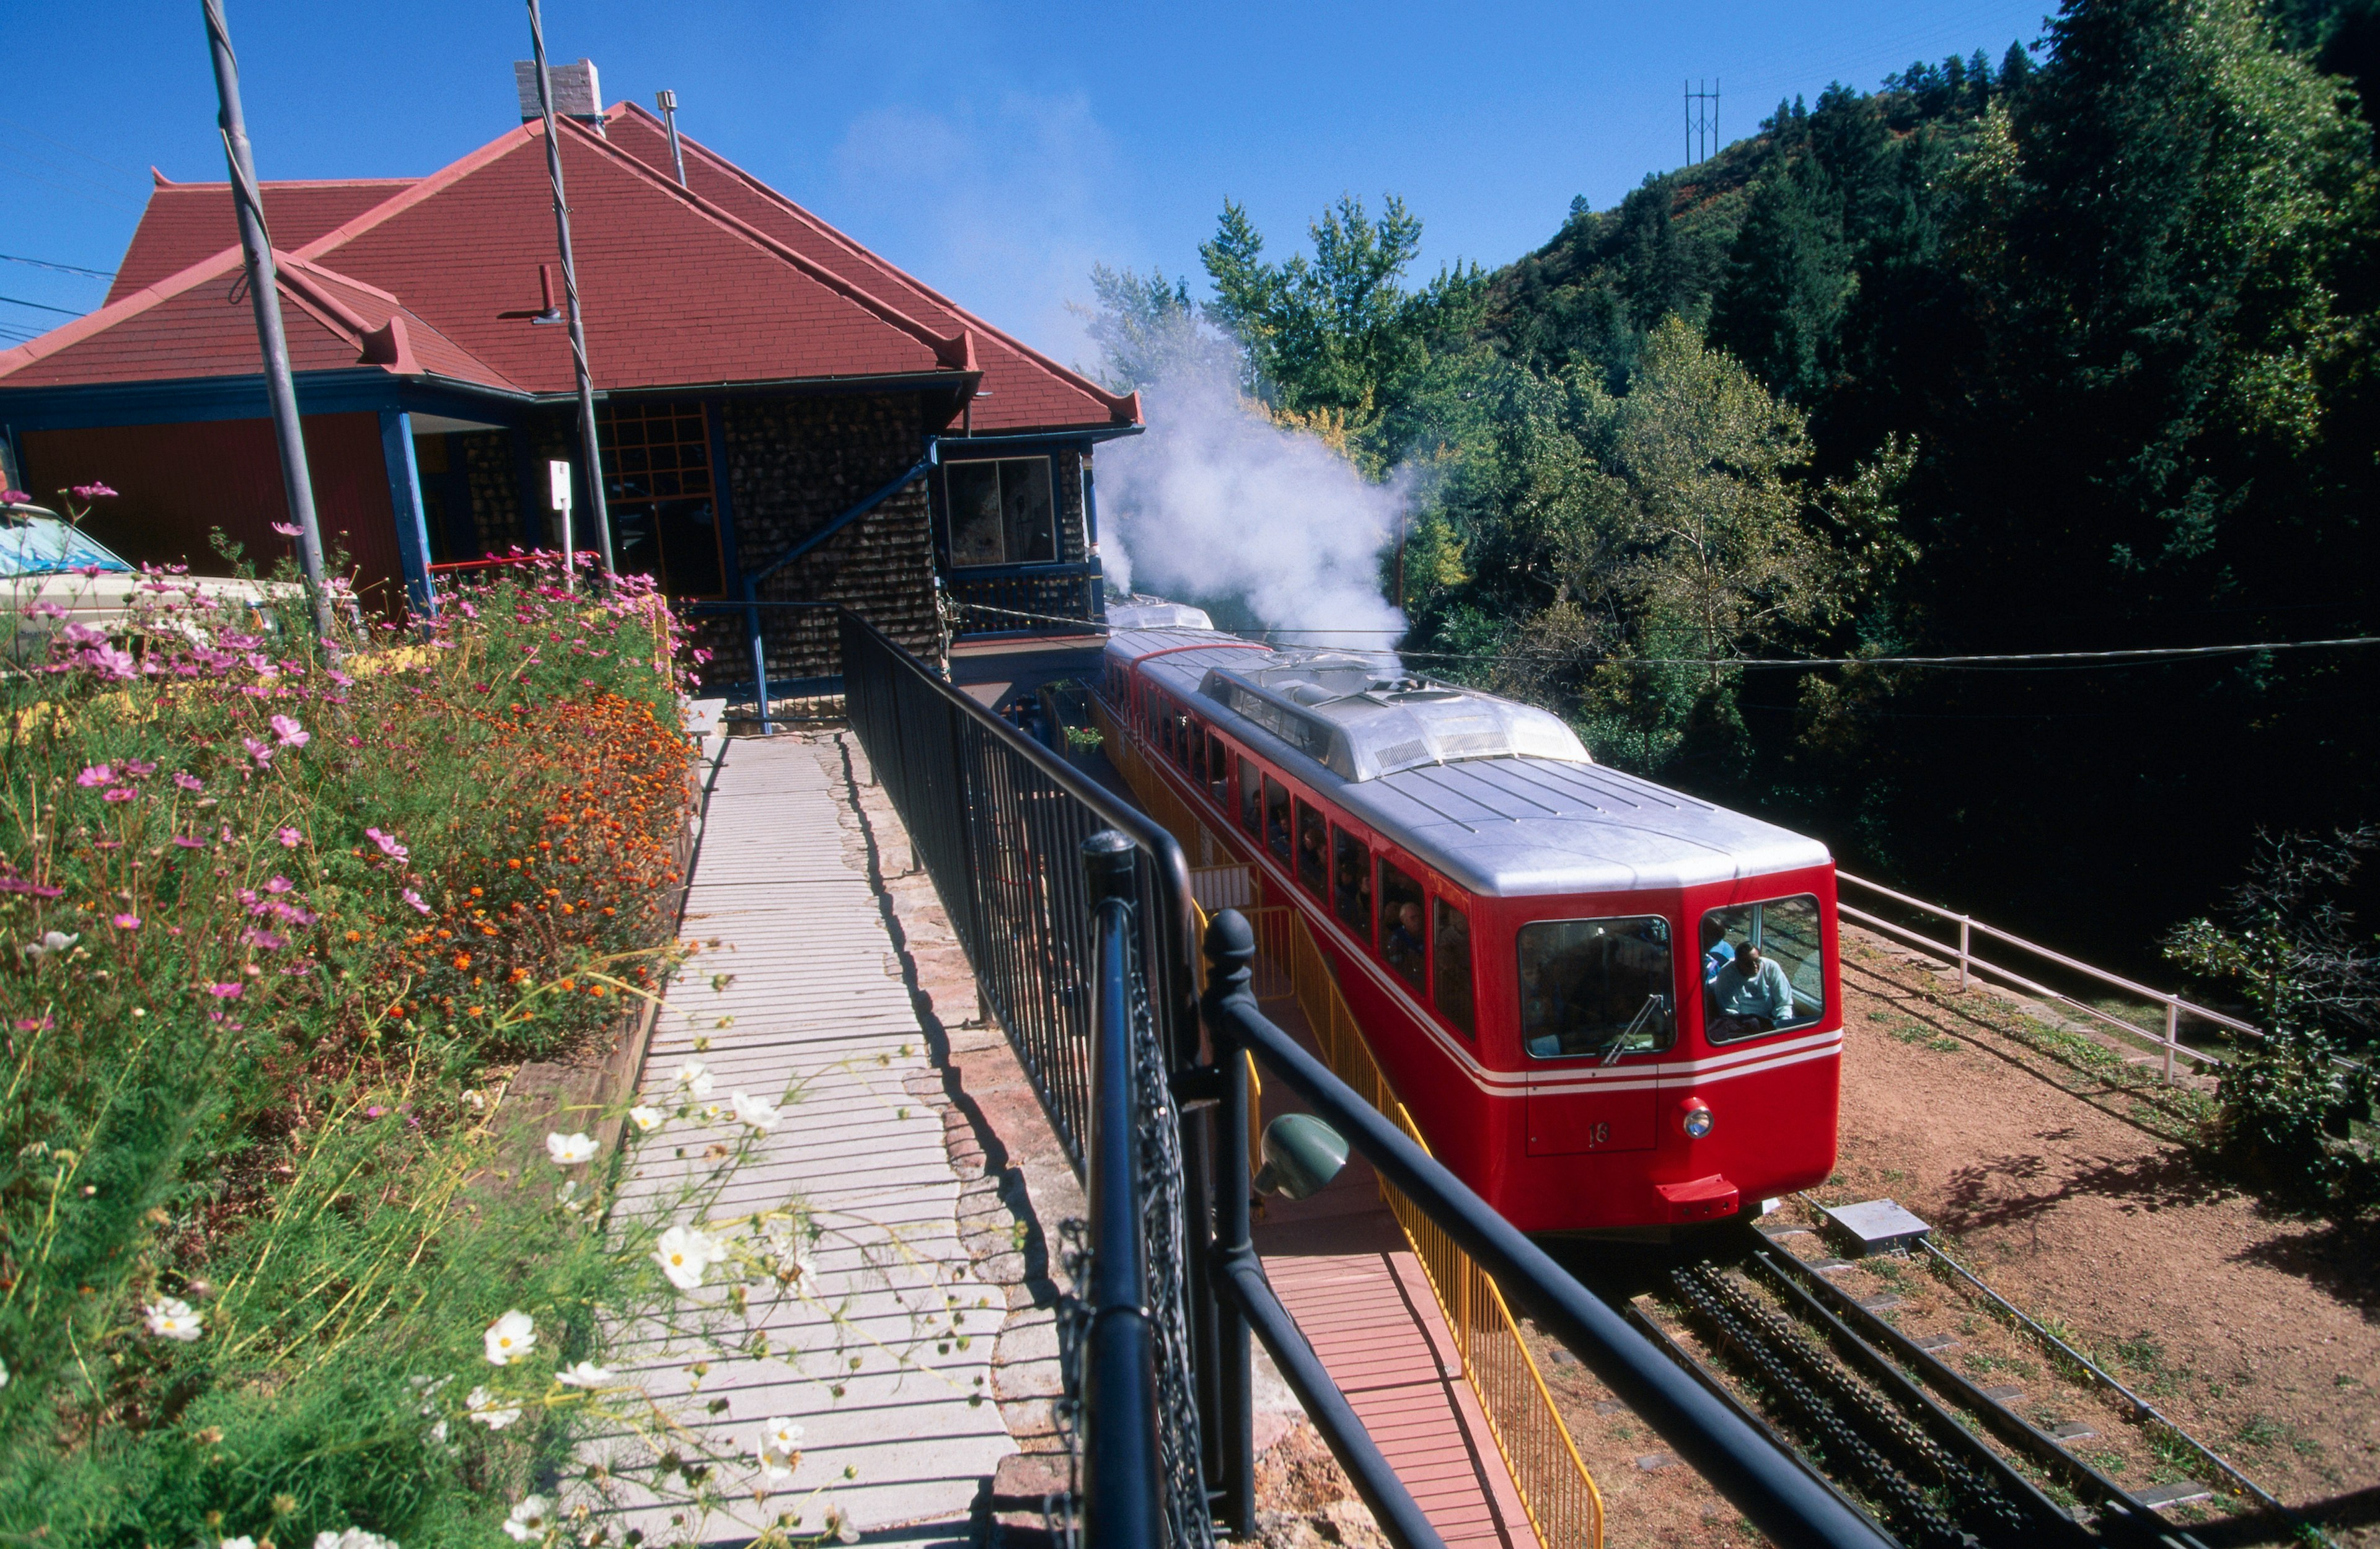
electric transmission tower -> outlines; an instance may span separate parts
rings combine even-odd
[[[1714,77],[1706,86],[1693,81],[1685,82],[1684,96],[1689,166],[1706,160],[1718,150],[1719,81]]]

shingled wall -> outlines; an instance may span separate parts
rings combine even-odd
[[[731,401],[725,408],[726,472],[740,567],[747,573],[767,564],[914,465],[924,452],[926,432],[919,398],[898,395]],[[913,652],[930,657],[939,649],[939,625],[934,606],[932,536],[927,482],[923,475],[812,552],[764,580],[764,599],[831,601],[849,605]],[[841,670],[831,619],[775,611],[765,622],[770,676],[801,678],[831,675]],[[740,621],[722,621],[724,640],[706,642],[717,652],[736,651],[724,675],[745,675]]]

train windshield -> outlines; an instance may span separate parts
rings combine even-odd
[[[1708,911],[1704,914],[1700,932],[1706,1036],[1713,1043],[1725,1043],[1817,1023],[1825,1013],[1819,907],[1814,896],[1801,896]]]
[[[1593,1055],[1612,1060],[1623,1055],[1666,1049],[1675,1039],[1671,929],[1661,915],[1530,923],[1518,932],[1523,1041],[1533,1057],[1554,1058]]]

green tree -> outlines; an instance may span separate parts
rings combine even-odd
[[[1844,236],[1841,200],[1820,161],[1813,154],[1790,155],[1779,146],[1755,188],[1730,257],[1728,278],[1711,316],[1711,337],[1755,372],[1772,391],[1806,405],[1824,392],[1836,353],[1836,338],[1856,282]],[[1790,125],[1797,115],[1781,103],[1773,124]]]
[[[1359,434],[1379,419],[1399,381],[1425,363],[1435,341],[1464,333],[1476,307],[1476,269],[1450,268],[1418,291],[1404,289],[1403,277],[1418,250],[1423,224],[1392,194],[1376,221],[1353,196],[1343,197],[1307,228],[1314,250],[1276,264],[1264,260],[1264,242],[1242,206],[1227,200],[1215,235],[1199,251],[1217,296],[1207,314],[1237,340],[1248,358],[1248,382],[1271,404],[1296,416],[1335,415]]]

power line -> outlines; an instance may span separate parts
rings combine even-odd
[[[2149,660],[2201,659],[2297,650],[2380,646],[2380,635],[2326,639],[2178,647],[2140,647],[2094,651],[1928,656],[1872,656],[1821,658],[1718,658],[1585,656],[1567,653],[1470,654],[1399,648],[1384,644],[1375,649],[1410,659],[1497,663],[1603,662],[1630,665],[1794,669],[1834,666],[1887,666],[1958,668],[2103,666]],[[1277,636],[1318,635],[1380,638],[1391,633],[1378,630],[1280,630],[1219,632],[1255,643],[1269,643]],[[970,611],[1072,625],[1089,632],[1112,633],[1111,625],[965,602],[959,604]],[[1203,633],[1173,627],[1131,631],[1143,634]]]
[[[114,271],[100,271],[53,261],[0,253],[0,260],[93,278],[114,279]]]
[[[32,302],[11,296],[0,296],[1,302],[76,317],[85,315],[82,310],[60,308],[47,304]]]

